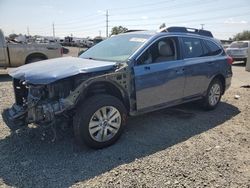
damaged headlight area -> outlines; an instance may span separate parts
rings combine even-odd
[[[28,124],[33,123],[40,125],[47,124],[55,121],[58,116],[62,115],[67,108],[64,103],[64,99],[69,95],[74,88],[74,84],[72,84],[71,80],[64,80],[50,84],[46,85],[34,85],[28,84],[20,80],[14,79],[13,84],[15,96],[15,104],[9,109],[4,110],[3,115],[4,120],[11,130],[16,130],[23,126]]]

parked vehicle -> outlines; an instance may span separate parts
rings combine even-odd
[[[234,61],[244,61],[245,64],[247,61],[248,55],[248,51],[250,48],[250,41],[237,41],[233,42],[226,50],[226,53],[233,58]]]
[[[68,54],[69,53],[69,49],[64,47],[62,47],[62,53],[64,54]]]
[[[201,30],[192,30],[180,27],[172,27],[158,32],[152,32],[146,31],[125,33],[110,38],[94,46],[85,52],[79,58],[70,57],[48,60],[31,65],[26,65],[13,70],[8,74],[12,75],[16,102],[11,108],[4,111],[3,118],[9,127],[14,130],[32,123],[38,124],[42,127],[50,125],[54,127],[56,125],[61,126],[60,122],[70,122],[73,118],[73,127],[75,136],[79,143],[84,143],[93,148],[102,148],[113,144],[120,136],[126,123],[127,115],[132,116],[196,100],[201,100],[205,108],[209,110],[216,108],[220,101],[221,97],[230,86],[232,74],[231,66],[232,58],[226,55],[220,43],[214,39],[209,31]]]
[[[31,44],[11,43],[6,43],[5,40],[4,36],[2,31],[0,29],[0,68],[15,67],[34,62],[53,58],[60,57],[62,56],[61,49],[61,45],[55,44],[57,43],[51,44]]]

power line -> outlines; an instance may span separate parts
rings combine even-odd
[[[204,25],[206,24],[200,24],[201,26],[202,31],[204,29]]]
[[[62,27],[63,26],[56,27],[59,29],[63,29],[67,30],[68,29],[72,29],[72,27],[75,28],[81,28],[85,27],[86,28],[90,28],[94,26],[95,28],[97,25],[101,25],[99,24],[103,25],[104,21],[105,20],[97,22],[91,24],[85,25],[85,23],[81,24],[79,24],[76,26],[66,26],[66,25]]]
[[[167,22],[165,23],[169,25],[179,23],[191,22],[194,23],[198,21],[198,22],[208,20],[212,20],[210,21],[214,23],[214,20],[211,19],[217,19],[228,18],[228,16],[214,16],[216,17],[211,17],[204,19],[205,18],[197,19],[183,20],[180,22]],[[156,24],[151,24],[152,23],[148,24],[138,24],[126,25],[126,27],[133,26],[152,26],[159,25],[160,23],[158,24],[154,23]],[[243,16],[250,15],[250,13],[248,12],[244,13],[243,13],[236,15],[231,15],[232,19],[234,17],[239,17]]]
[[[172,18],[182,17],[186,17],[190,15],[191,13],[187,14],[188,13],[182,14],[170,14],[162,16],[157,16],[151,17],[145,20],[139,20],[135,18],[125,19],[111,19],[111,21],[110,20],[110,16],[109,11],[106,11],[105,17],[106,19],[101,21],[101,20],[94,22],[90,19],[86,22],[84,22],[81,20],[80,24],[75,25],[77,26],[72,26],[72,24],[76,24],[78,21],[74,20],[67,24],[67,22],[56,24],[57,33],[76,32],[94,31],[96,29],[100,30],[100,28],[106,28],[106,35],[108,38],[109,28],[113,25],[109,26],[110,22],[114,22],[133,21],[139,22],[144,21],[154,20],[154,23],[147,23],[143,24],[141,23],[132,25],[128,24],[127,23],[126,27],[141,26],[157,26],[161,23],[156,23],[157,19],[161,19],[168,18],[168,20]],[[228,16],[222,17],[220,14],[220,16],[209,18],[194,19],[171,22],[166,22],[168,25],[181,23],[186,22],[190,22],[194,23],[199,22],[199,26],[201,22],[205,24],[204,21],[207,20],[211,21],[214,24],[222,24],[220,23],[215,23],[213,19],[228,18]],[[176,4],[171,6],[165,7],[161,7],[157,9],[152,10],[152,12],[158,12],[160,8],[161,9],[167,10],[167,8],[171,8],[176,7],[176,12],[178,12],[178,10],[182,9],[185,4],[181,3],[182,6]],[[51,25],[50,27],[42,27],[39,31],[43,32],[44,33],[49,33],[51,32],[47,32],[51,29]],[[192,15],[198,14],[209,10],[199,10],[201,11],[196,11],[192,13]],[[218,6],[216,10],[213,6],[211,11],[215,12],[217,11],[221,11],[221,7],[220,9]],[[52,26],[53,32],[53,36],[55,36],[55,27],[54,22]],[[204,6],[204,2],[203,4],[198,4],[192,5],[192,7],[197,6]],[[248,12],[246,13],[241,14],[243,15],[237,15],[233,17],[243,16],[246,16]],[[235,7],[229,7],[231,8],[222,7],[228,10],[231,9],[235,9]],[[147,3],[149,4],[144,4],[144,7],[151,6],[149,5],[154,3]],[[93,15],[89,15],[90,17],[95,16],[101,16],[99,15],[95,15],[91,14]],[[161,2],[169,2],[167,1],[161,1],[157,3],[159,4]],[[38,30],[37,28],[31,31],[33,32]],[[127,12],[126,16],[130,15],[130,13],[128,14]],[[205,4],[211,3],[210,1]],[[147,10],[143,10],[144,13]],[[231,18],[234,15],[230,15]],[[91,22],[91,24],[85,24],[88,23]],[[197,0],[196,2],[200,1],[201,0]],[[125,10],[124,6],[122,9]],[[111,18],[116,16],[111,16]],[[206,22],[206,26],[207,24],[209,22]],[[27,28],[27,32],[28,34],[28,30]],[[184,7],[187,8],[185,5]],[[137,6],[132,6],[135,7]],[[191,10],[193,9],[188,9]],[[105,21],[105,26],[104,24]]]
[[[186,14],[169,14],[162,16],[156,16],[148,18],[144,20],[143,19],[139,21],[145,21],[159,19],[168,18],[169,20],[170,16],[171,16],[175,18],[180,17],[185,17],[189,15],[189,13],[184,13]],[[138,18],[132,18],[128,19],[111,19],[112,22],[118,21],[116,22],[126,21],[135,22],[133,21],[138,21]],[[216,9],[212,7],[211,11],[216,12],[221,12],[221,7],[220,7]],[[193,13],[191,14],[193,15],[197,14],[204,13],[204,10],[199,10],[201,11],[196,11]],[[226,8],[228,10],[237,8],[235,7],[223,7]],[[246,6],[242,6],[240,7],[236,7],[239,8],[243,8]],[[210,9],[209,9],[205,11],[210,11]]]
[[[27,35],[29,36],[30,35],[29,30],[29,26],[27,26]]]
[[[181,2],[181,3],[170,6],[162,6],[158,8],[147,7],[149,8],[142,10],[137,10],[127,11],[123,13],[119,12],[118,16],[125,15],[131,15],[141,13],[145,13],[146,11],[146,13],[150,11],[156,11],[158,13],[159,11],[163,11],[167,12],[168,9],[177,8],[183,8],[188,9],[186,8],[190,6],[189,5],[193,7],[196,6],[203,6],[205,4],[210,4],[215,2],[213,1],[209,1],[207,2],[203,2],[203,4],[195,3],[197,4],[190,4],[190,2],[186,2],[186,3]],[[202,0],[197,0],[193,2],[193,3],[201,1]],[[183,5],[188,4],[185,6]]]
[[[94,14],[90,14],[86,16],[82,16],[81,18],[77,18],[72,21],[72,18],[71,21],[65,21],[62,23],[59,22],[57,25],[66,25],[78,23],[81,23],[87,20],[87,21],[91,22],[92,20],[88,18],[99,17],[97,16],[102,16],[102,14],[98,14],[96,13]]]
[[[162,3],[167,3],[171,1],[174,1],[172,0],[165,0],[163,1],[162,1],[151,3],[142,4],[133,6],[116,8],[111,9],[109,10],[115,11],[126,10],[127,9],[140,8],[144,7],[157,5],[160,4],[162,5]]]
[[[55,38],[55,30],[54,21],[52,25],[53,35],[54,40]]]
[[[109,26],[108,27],[109,19],[108,21],[109,17],[108,10],[106,10],[106,37],[108,37],[108,28]]]

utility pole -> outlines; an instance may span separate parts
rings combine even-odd
[[[204,29],[204,25],[206,24],[200,24],[201,26],[202,31]]]
[[[27,35],[30,36],[29,30],[29,26],[27,26]]]
[[[101,30],[99,30],[99,35],[101,38]]]
[[[53,33],[53,37],[55,40],[55,32],[54,21],[52,25]]]
[[[108,39],[108,24],[109,20],[108,19],[109,17],[108,10],[106,10],[106,36]]]

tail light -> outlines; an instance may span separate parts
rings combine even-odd
[[[231,65],[233,64],[233,58],[229,56],[227,56],[227,63]]]

